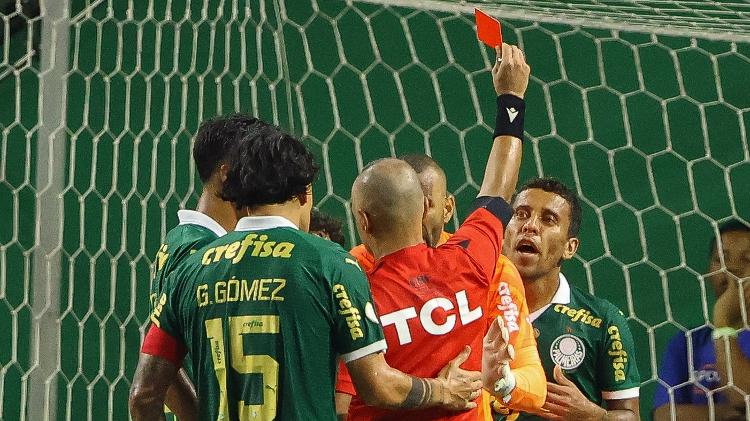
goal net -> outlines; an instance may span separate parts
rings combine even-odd
[[[470,10],[477,4],[503,19],[505,40],[523,47],[533,71],[528,93],[527,142],[521,180],[538,175],[555,176],[576,189],[585,203],[580,252],[564,269],[574,283],[617,304],[629,319],[638,347],[638,365],[643,378],[642,415],[647,420],[661,352],[670,336],[708,322],[714,297],[703,275],[707,266],[708,243],[720,222],[733,218],[750,221],[750,171],[747,130],[750,119],[750,4],[740,1],[625,0],[617,1],[508,0],[502,3],[419,0],[364,2],[329,0],[58,0],[0,0],[0,263],[0,420],[113,420],[126,418],[128,393],[147,316],[150,266],[162,237],[176,222],[176,209],[195,206],[199,183],[191,162],[191,141],[202,118],[242,110],[271,121],[305,138],[324,168],[314,187],[317,207],[345,221],[349,244],[357,242],[347,206],[352,181],[365,163],[377,158],[413,152],[430,153],[444,167],[460,208],[454,224],[464,216],[482,178],[494,116],[494,95],[489,72],[495,54],[477,42]]]

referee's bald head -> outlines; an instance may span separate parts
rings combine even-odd
[[[352,209],[355,213],[364,212],[367,216],[369,223],[368,232],[375,237],[400,231],[406,226],[421,226],[421,219],[424,212],[424,196],[419,177],[413,168],[403,160],[392,158],[385,158],[373,162],[366,167],[356,179],[352,188]]]

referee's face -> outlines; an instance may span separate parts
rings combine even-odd
[[[564,198],[554,193],[548,192],[541,189],[532,188],[519,193],[514,203],[514,214],[506,229],[503,252],[513,262],[526,283],[552,274],[556,276],[562,261],[573,256],[578,244],[577,238],[568,238],[568,229],[570,222],[570,206]]]

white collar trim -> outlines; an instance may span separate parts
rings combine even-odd
[[[286,218],[279,216],[247,216],[241,218],[238,222],[235,229],[237,231],[251,231],[264,230],[276,228],[285,227],[296,229],[300,229],[296,225]]]
[[[191,224],[201,226],[210,230],[219,236],[223,236],[227,234],[227,231],[217,222],[213,218],[201,212],[192,210],[178,210],[177,214],[178,214],[179,225]]]
[[[533,322],[540,316],[553,304],[569,304],[571,299],[571,291],[569,283],[564,275],[561,272],[559,275],[559,285],[557,290],[548,304],[530,314],[529,319]]]

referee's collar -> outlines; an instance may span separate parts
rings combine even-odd
[[[209,216],[201,212],[193,210],[178,210],[177,214],[178,214],[179,225],[184,225],[191,224],[201,226],[210,230],[220,237],[226,235],[227,231],[217,222]]]
[[[533,322],[535,320],[540,316],[553,304],[569,304],[571,299],[571,291],[569,283],[564,275],[561,272],[559,275],[559,285],[557,290],[551,300],[548,304],[535,311],[529,315],[529,319]]]
[[[237,231],[251,231],[266,230],[276,228],[286,227],[295,229],[299,229],[296,225],[286,218],[279,216],[246,216],[239,219],[235,229]]]

